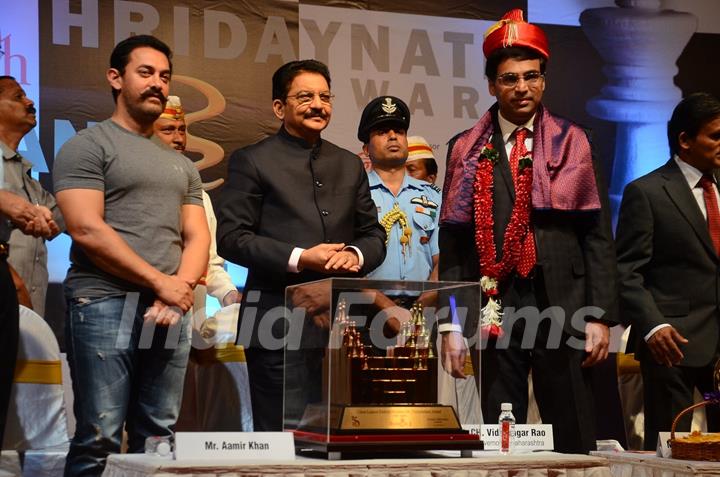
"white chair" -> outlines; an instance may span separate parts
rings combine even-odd
[[[3,449],[23,451],[67,445],[68,440],[67,424],[59,347],[56,339],[50,327],[39,315],[24,306],[20,306],[20,328],[17,361],[3,445]]]
[[[17,359],[14,380],[8,412],[8,420],[2,449],[11,449],[25,453],[22,475],[37,477],[54,477],[62,475],[68,444],[67,416],[65,406],[61,357],[57,341],[48,324],[38,314],[23,306],[19,306],[19,324],[20,328]]]

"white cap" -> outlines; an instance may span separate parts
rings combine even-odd
[[[501,411],[512,411],[512,403],[502,403],[501,406]]]
[[[434,159],[433,151],[432,148],[424,138],[420,136],[411,136],[407,138],[408,146],[408,155],[407,162],[423,159]]]

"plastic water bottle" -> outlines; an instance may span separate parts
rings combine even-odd
[[[145,445],[145,454],[161,457],[172,457],[172,441],[170,436],[151,436],[146,438]]]
[[[512,450],[512,440],[514,436],[514,428],[516,420],[512,412],[512,403],[501,403],[501,413],[499,417],[500,445],[500,452],[503,454],[509,454]]]

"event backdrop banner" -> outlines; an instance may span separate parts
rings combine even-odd
[[[34,101],[37,111],[37,117],[41,117],[41,106],[38,101],[40,88],[39,73],[40,68],[39,49],[39,40],[37,16],[37,4],[33,2],[3,2],[0,8],[0,75],[12,75],[24,89],[28,97]],[[35,173],[49,171],[39,141],[39,131],[36,127],[24,137],[19,146],[19,152],[32,160]]]
[[[330,65],[333,80],[332,89],[336,96],[333,119],[324,137],[356,153],[362,147],[356,136],[359,119],[366,104],[375,97],[383,95],[397,96],[408,104],[411,114],[410,134],[424,136],[433,147],[442,169],[438,177],[443,177],[447,141],[455,134],[473,125],[493,102],[484,79],[483,33],[494,21],[436,17],[365,10],[360,16],[357,10],[300,4],[300,56],[316,58]]]
[[[113,104],[105,76],[110,52],[117,42],[133,34],[150,33],[166,41],[174,51],[174,77],[170,91],[182,98],[190,124],[189,155],[195,160],[209,191],[222,185],[226,169],[225,159],[233,150],[259,140],[277,130],[278,124],[271,111],[271,75],[284,62],[299,58],[316,58],[329,64],[336,98],[333,119],[325,137],[357,153],[361,146],[356,138],[357,123],[364,105],[378,95],[389,94],[402,98],[410,106],[412,117],[411,133],[426,136],[444,169],[445,144],[452,135],[472,125],[491,103],[483,76],[482,34],[493,21],[373,11],[319,6],[283,1],[176,1],[162,0],[101,2],[97,0],[39,2],[42,118],[41,123],[43,150],[55,152],[75,132],[111,115]]]
[[[255,142],[277,130],[278,124],[271,111],[271,75],[281,64],[297,58],[297,3],[276,0],[192,2],[185,1],[151,0],[141,2],[84,0],[80,2],[56,0],[40,3],[41,69],[42,129],[45,133],[41,139],[45,151],[56,151],[75,132],[110,116],[113,109],[113,100],[105,77],[111,51],[117,42],[133,34],[153,34],[169,44],[174,53],[173,62],[174,77],[170,93],[181,96],[186,112],[198,113],[191,117],[189,149],[201,172],[207,189],[220,186],[227,170],[223,158],[239,147]]]

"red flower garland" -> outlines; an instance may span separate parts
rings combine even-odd
[[[493,197],[494,182],[493,177],[493,167],[498,161],[498,152],[488,143],[481,152],[474,184],[474,202],[475,240],[479,261],[481,275],[494,281],[495,287],[483,288],[484,293],[491,299],[498,295],[497,285],[508,276],[518,263],[523,242],[530,229],[529,222],[531,205],[532,161],[529,157],[519,160],[516,197],[509,223],[504,234],[502,259],[498,262],[494,238]],[[502,329],[498,327],[499,315],[497,320],[483,320],[482,331],[484,336],[502,336]]]

